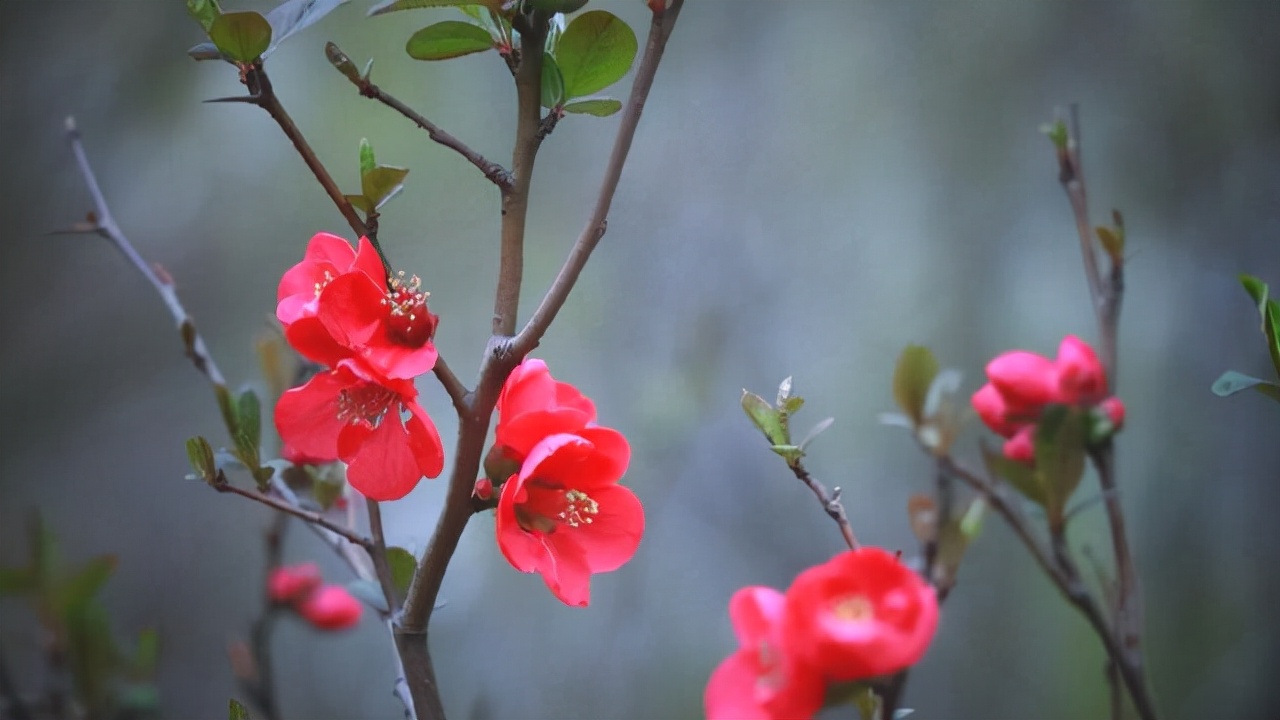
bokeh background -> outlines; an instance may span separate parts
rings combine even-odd
[[[1074,230],[1049,143],[1036,129],[1063,102],[1080,102],[1094,221],[1119,206],[1129,222],[1128,290],[1122,319],[1120,392],[1131,413],[1120,447],[1120,481],[1147,600],[1148,672],[1169,718],[1276,718],[1280,408],[1254,393],[1219,400],[1208,387],[1223,369],[1270,373],[1255,314],[1235,277],[1246,271],[1280,284],[1280,4],[1245,0],[754,2],[692,0],[682,16],[646,109],[602,245],[538,354],[596,400],[602,419],[629,434],[635,453],[627,481],[647,506],[647,534],[633,563],[595,580],[590,609],[563,608],[536,577],[515,573],[497,552],[490,515],[472,521],[448,575],[431,637],[447,707],[458,718],[681,718],[698,716],[709,670],[734,647],[725,604],[740,585],[780,585],[841,549],[838,532],[748,424],[737,404],[743,387],[768,395],[787,374],[809,402],[797,425],[836,417],[808,461],[818,477],[843,487],[852,524],[865,541],[914,553],[904,502],[930,483],[929,465],[903,431],[877,424],[899,348],[925,342],[976,389],[986,359],[1014,346],[1049,353],[1067,332],[1095,338]],[[179,2],[0,1],[0,563],[21,561],[27,512],[40,507],[73,558],[114,551],[121,560],[104,596],[122,634],[153,624],[162,634],[161,690],[166,718],[219,717],[236,690],[224,651],[258,612],[265,509],[188,481],[183,441],[193,433],[219,437],[218,413],[203,379],[187,364],[162,304],[104,240],[44,234],[78,220],[91,205],[60,130],[73,113],[117,218],[144,256],[167,267],[232,382],[256,380],[253,340],[272,311],[276,281],[316,231],[348,229],[276,126],[256,107],[200,103],[241,91],[230,68],[184,56],[202,36]],[[381,234],[397,264],[423,277],[442,319],[437,345],[468,381],[486,340],[497,257],[497,195],[478,172],[386,108],[361,98],[323,59],[322,44],[332,38],[391,92],[494,159],[508,163],[514,94],[504,65],[492,54],[427,65],[404,56],[407,36],[452,11],[417,11],[366,20],[367,0],[356,0],[280,47],[268,65],[281,98],[340,183],[357,188],[357,141],[370,138],[382,162],[410,166],[407,191],[386,208]],[[924,718],[1088,718],[1106,714],[1101,648],[1080,617],[1063,603],[998,519],[992,518],[964,565],[932,650],[912,676],[905,703]],[[370,618],[356,632],[322,637],[293,622],[278,629],[276,659],[286,717],[398,717],[386,633]],[[522,310],[534,306],[588,215],[617,119],[566,118],[538,158]],[[427,482],[385,512],[392,542],[421,550],[439,512],[445,484]],[[25,606],[0,601],[0,647],[24,684],[40,684],[39,635]],[[338,581],[345,569],[313,536],[294,528],[286,558],[315,559]],[[1076,542],[1107,558],[1103,513],[1096,504],[1072,525]],[[429,376],[419,384],[446,440],[455,434],[447,400]],[[625,17],[643,37],[646,8],[633,1],[592,3]],[[975,457],[976,427],[960,445]],[[1076,500],[1097,494],[1090,479]]]

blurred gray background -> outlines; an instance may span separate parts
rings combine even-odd
[[[988,358],[1014,346],[1051,354],[1064,333],[1095,338],[1074,230],[1049,143],[1036,130],[1065,101],[1082,104],[1085,167],[1097,223],[1119,206],[1131,229],[1119,385],[1130,415],[1120,446],[1120,477],[1147,601],[1148,670],[1162,711],[1170,718],[1276,718],[1280,703],[1275,681],[1280,407],[1255,394],[1218,400],[1208,388],[1223,369],[1270,373],[1256,317],[1235,276],[1246,271],[1280,284],[1280,3],[1212,0],[767,2],[690,0],[653,89],[601,248],[537,354],[596,400],[602,421],[627,432],[635,452],[627,481],[647,506],[647,535],[630,565],[594,580],[591,608],[570,610],[500,557],[489,515],[470,524],[447,578],[431,636],[448,709],[458,718],[682,718],[699,716],[707,674],[735,646],[725,606],[738,586],[779,585],[840,549],[840,535],[740,413],[742,387],[768,394],[789,373],[809,402],[797,425],[837,418],[809,457],[816,476],[843,487],[851,521],[863,541],[915,553],[904,501],[929,485],[929,465],[903,431],[878,425],[897,352],[908,342],[927,343],[975,389]],[[349,231],[279,130],[260,109],[200,101],[241,92],[231,68],[184,57],[202,35],[178,0],[104,2],[0,1],[0,408],[0,563],[22,559],[26,512],[41,507],[73,558],[114,551],[121,562],[104,595],[122,634],[155,624],[164,639],[160,684],[166,717],[220,717],[235,689],[224,651],[257,613],[265,509],[188,481],[183,441],[197,432],[219,439],[218,411],[203,380],[186,361],[163,305],[104,240],[43,234],[81,219],[90,204],[60,129],[74,113],[117,219],[146,258],[165,264],[232,383],[257,379],[252,341],[273,309],[276,282],[317,230]],[[356,0],[283,45],[267,65],[283,102],[344,188],[358,188],[357,141],[369,137],[381,162],[412,167],[406,192],[386,208],[381,234],[395,263],[422,276],[442,319],[437,346],[469,382],[486,338],[497,259],[497,195],[479,173],[390,110],[360,97],[323,59],[330,38],[358,62],[375,56],[374,80],[490,157],[508,164],[514,94],[504,65],[490,53],[437,64],[412,62],[401,48],[414,29],[457,13],[423,10],[366,20],[367,0]],[[994,517],[963,567],[932,650],[912,676],[905,703],[923,718],[1089,718],[1106,714],[1100,645]],[[279,628],[276,656],[285,715],[311,718],[398,717],[386,635],[372,618],[352,633],[322,637],[293,622]],[[543,146],[534,180],[523,318],[541,295],[588,214],[617,120],[569,116]],[[386,510],[391,541],[420,550],[444,498],[436,480]],[[39,637],[24,606],[0,602],[2,652],[19,666],[36,658]],[[345,570],[311,534],[293,528],[286,558],[317,559],[335,581]],[[1073,536],[1106,560],[1106,527],[1097,505],[1077,519]],[[455,427],[444,395],[428,376],[419,385],[450,449]],[[625,17],[643,38],[647,10],[633,1],[592,3]],[[960,443],[962,456],[976,457],[976,427]],[[20,680],[38,682],[38,666],[22,666]],[[1097,494],[1089,479],[1076,500]]]

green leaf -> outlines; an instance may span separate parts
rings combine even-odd
[[[134,679],[140,681],[153,679],[158,666],[159,652],[159,635],[155,628],[146,628],[139,633],[130,671]]]
[[[819,435],[827,430],[834,422],[834,418],[828,417],[816,424],[806,435],[800,442],[798,446],[801,450],[805,450],[812,441]]]
[[[240,395],[237,402],[237,426],[240,432],[251,440],[256,448],[261,443],[261,404],[255,392],[251,389],[246,389]]]
[[[311,490],[312,497],[323,509],[328,510],[342,494],[345,484],[341,478],[319,477],[312,483]]]
[[[596,93],[621,79],[630,68],[638,48],[635,34],[625,22],[607,11],[595,10],[578,15],[570,22],[559,41],[556,58],[563,76],[567,98],[575,98]]]
[[[1280,402],[1280,384],[1246,375],[1235,371],[1226,371],[1211,385],[1212,392],[1221,397],[1227,397],[1248,389],[1253,389]]]
[[[454,58],[491,49],[494,44],[493,39],[486,30],[470,23],[459,21],[444,21],[426,27],[413,34],[406,44],[406,51],[413,59],[432,61]]]
[[[544,108],[555,108],[563,105],[566,99],[564,80],[558,65],[553,56],[544,54],[541,79],[541,103]]]
[[[585,114],[600,117],[605,117],[616,113],[622,109],[622,103],[616,99],[608,98],[594,98],[567,103],[562,108],[566,113]]]
[[[244,705],[232,697],[229,701],[228,720],[251,720],[250,716]]]
[[[761,397],[744,389],[741,403],[744,410],[757,428],[761,430],[772,445],[782,446],[790,444],[790,438],[784,414],[770,405]]]
[[[1051,527],[1055,527],[1063,521],[1066,504],[1083,477],[1086,453],[1085,442],[1086,431],[1084,414],[1080,411],[1065,405],[1049,405],[1043,413],[1035,431],[1035,470],[1046,493],[1045,508]]]
[[[21,567],[17,568],[0,568],[0,596],[25,593],[35,590],[37,586],[36,576],[29,567]]]
[[[357,83],[362,79],[359,71],[352,60],[333,42],[327,42],[325,46],[326,57],[335,68],[352,82]]]
[[[1114,228],[1106,226],[1097,226],[1095,229],[1096,234],[1102,246],[1114,262],[1123,258],[1124,248],[1124,233],[1122,228]]]
[[[365,138],[361,138],[359,146],[359,169],[362,177],[373,170],[376,166],[375,154],[370,142]]]
[[[575,12],[579,10],[587,4],[588,0],[526,0],[528,5],[538,10],[551,14],[560,13],[567,14]]]
[[[233,61],[243,64],[254,63],[271,44],[272,34],[272,27],[261,14],[254,12],[235,12],[220,15],[215,19],[209,30],[209,35],[214,44],[222,53]]]
[[[391,573],[393,584],[400,598],[406,597],[416,569],[416,561],[413,555],[403,548],[390,546],[387,550],[387,558]]]
[[[1039,131],[1047,136],[1059,151],[1065,151],[1067,147],[1069,139],[1069,134],[1065,123],[1060,118],[1052,123],[1042,124]]]
[[[186,449],[191,465],[201,479],[207,482],[212,481],[216,476],[217,472],[213,449],[207,440],[201,436],[190,437],[186,442]]]
[[[999,450],[992,449],[983,442],[981,449],[984,461],[990,474],[1006,481],[1025,497],[1040,506],[1045,506],[1047,499],[1047,494],[1039,478],[1031,467],[1005,457]]]
[[[286,0],[266,13],[265,17],[272,30],[272,38],[268,47],[263,51],[264,55],[268,54],[289,37],[317,22],[338,7],[344,4],[349,0]]]
[[[362,195],[351,195],[343,195],[351,205],[365,213],[366,215],[373,211],[375,205],[369,199]]]
[[[801,446],[786,444],[776,444],[771,446],[771,450],[783,458],[787,462],[788,466],[793,466],[804,457],[805,453]]]
[[[496,12],[501,12],[504,0],[387,0],[372,7],[368,12],[369,17],[396,11],[423,8],[454,7],[461,7],[473,5],[480,5]]]
[[[1243,274],[1238,277],[1245,290],[1250,296],[1258,310],[1261,319],[1262,331],[1267,340],[1269,353],[1276,372],[1280,376],[1280,304],[1269,298],[1269,288],[1267,284],[1258,278],[1247,274]]]
[[[206,33],[208,33],[214,21],[222,12],[218,4],[217,0],[187,0],[187,6],[188,12],[201,26]]]
[[[216,398],[228,435],[235,437],[238,428],[235,409],[230,392],[225,385],[217,384],[214,389]]]
[[[1269,294],[1269,289],[1268,285],[1257,277],[1242,273],[1239,277],[1239,281],[1254,302],[1261,317],[1264,316]]]
[[[362,174],[362,188],[364,195],[374,206],[375,210],[379,208],[403,189],[403,181],[409,172],[406,168],[378,165],[368,172]]]
[[[57,601],[60,607],[68,609],[79,608],[91,601],[109,578],[118,563],[114,555],[103,555],[90,560],[74,575],[61,584],[57,592]]]
[[[353,596],[362,601],[378,612],[383,613],[390,612],[379,584],[371,580],[360,580],[348,581],[346,588]]]
[[[907,345],[900,355],[895,368],[892,386],[894,398],[901,410],[918,425],[925,421],[924,409],[932,383],[939,371],[939,365],[933,353],[926,347],[918,345]]]

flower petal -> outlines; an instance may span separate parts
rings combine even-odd
[[[399,415],[398,407],[392,407],[382,420],[364,440],[348,465],[347,478],[351,486],[369,499],[379,501],[397,500],[408,494],[417,484],[423,476],[416,457],[410,446],[410,437]]]
[[[351,385],[350,376],[340,372],[329,371],[318,374],[303,386],[287,390],[277,402],[274,415],[277,429],[283,441],[296,451],[308,456],[325,458],[338,457],[338,437],[345,424],[338,417],[337,397],[340,392]]]
[[[561,527],[556,534],[572,539],[580,548],[592,573],[609,572],[617,569],[633,558],[642,537],[645,523],[643,508],[639,500],[629,488],[615,484],[593,490],[588,494],[596,502],[599,509],[590,524],[582,524],[574,528]]]
[[[438,477],[443,470],[444,460],[444,449],[436,427],[424,409],[414,400],[406,400],[404,404],[411,414],[405,424],[408,435],[410,448],[413,453],[419,469],[425,477],[432,478]]]

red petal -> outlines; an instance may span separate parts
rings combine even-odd
[[[444,462],[444,449],[436,427],[424,409],[414,400],[409,400],[404,403],[412,415],[406,422],[406,429],[408,434],[410,447],[420,470],[425,477],[432,478],[438,477],[442,471]]]
[[[559,541],[559,532],[548,535],[542,535],[540,540],[546,547],[546,551],[541,558],[537,568],[549,590],[566,605],[584,607],[589,605],[591,572],[585,556],[575,543]]]
[[[359,240],[358,250],[355,254],[354,261],[350,264],[350,269],[360,271],[371,279],[381,288],[385,290],[387,274],[377,251],[367,237],[362,236]]]
[[[729,615],[740,644],[745,647],[754,647],[769,639],[782,618],[785,605],[785,596],[779,590],[762,586],[749,586],[740,589],[732,596],[729,606]]]
[[[275,410],[275,423],[282,440],[296,451],[314,457],[338,457],[338,436],[346,424],[338,418],[337,397],[339,392],[351,384],[348,374],[330,371],[318,374],[303,386],[286,391],[277,402]]]
[[[1037,407],[1058,401],[1058,373],[1056,365],[1046,357],[1024,351],[1011,351],[998,356],[987,365],[986,374],[1009,405]]]
[[[398,407],[393,407],[374,430],[363,440],[348,467],[347,478],[351,486],[371,500],[383,501],[396,500],[405,496],[417,485],[423,475],[413,451],[410,447],[410,437],[399,416]]]
[[[286,327],[285,334],[287,342],[300,354],[309,359],[325,365],[334,366],[344,359],[351,357],[351,351],[336,342],[318,318],[313,316],[302,316]]]
[[[621,485],[612,485],[592,490],[588,495],[596,501],[599,511],[592,519],[592,523],[558,529],[556,535],[562,535],[567,539],[571,538],[581,549],[591,571],[596,573],[616,570],[631,559],[634,555],[643,535],[645,520],[642,504],[631,490]]]
[[[319,262],[326,262],[345,271],[357,256],[351,245],[346,239],[329,233],[321,232],[313,236],[310,240],[304,254],[304,261]]]
[[[439,355],[431,342],[415,348],[397,344],[385,337],[386,326],[384,322],[378,334],[371,338],[361,352],[363,358],[370,365],[376,368],[388,378],[405,379],[417,377],[431,371]]]
[[[1078,337],[1069,335],[1064,338],[1060,345],[1057,358],[1060,390],[1064,401],[1071,404],[1093,405],[1107,395],[1107,381],[1104,369],[1093,349]]]
[[[712,673],[704,693],[704,710],[707,720],[774,720],[773,716],[764,709],[756,697],[756,685],[761,673],[757,652],[749,647],[737,651],[720,663]]]
[[[362,613],[362,606],[344,587],[336,585],[328,585],[317,590],[298,606],[298,613],[317,628],[325,630],[335,630],[353,627],[358,623]]]
[[[514,475],[507,483],[503,485],[496,514],[496,529],[497,541],[501,552],[514,568],[522,572],[534,572],[538,566],[542,555],[546,552],[546,548],[537,538],[520,527],[515,514],[515,506],[523,501],[522,482]]]
[[[388,311],[382,303],[385,298],[385,290],[378,287],[375,282],[362,273],[352,272],[341,275],[326,287],[320,297],[317,316],[337,343],[351,349],[361,348],[381,329],[380,324],[385,320]]]

